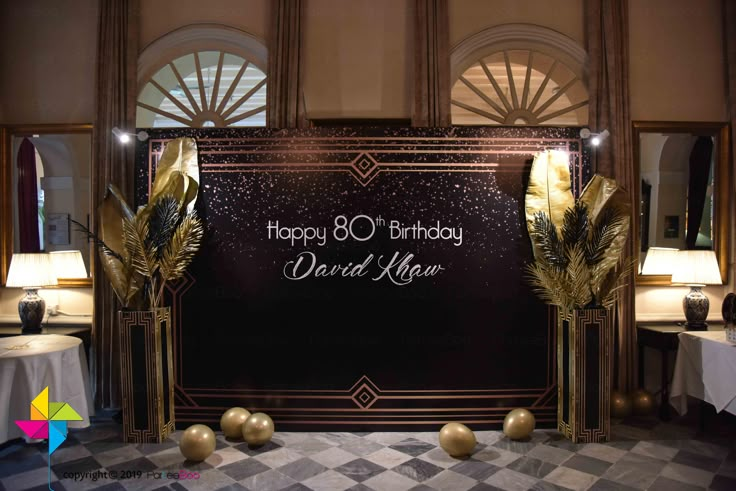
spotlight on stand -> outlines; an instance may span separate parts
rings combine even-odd
[[[122,143],[127,143],[131,140],[130,139],[129,135],[118,128],[113,126],[112,131],[112,132],[115,137],[117,137],[121,144]]]
[[[604,131],[595,136],[591,139],[591,142],[594,146],[598,146],[604,139],[608,137],[610,133],[609,132],[608,130],[602,130]]]
[[[142,130],[137,133],[129,133],[124,131],[117,127],[113,127],[112,130],[113,135],[118,138],[120,143],[126,144],[131,141],[131,137],[136,137],[140,141],[145,141],[150,137],[146,131]]]
[[[593,133],[587,128],[582,128],[580,131],[580,137],[584,139],[590,139],[590,143],[594,146],[599,146],[601,142],[607,138],[611,133],[606,129],[599,133]]]

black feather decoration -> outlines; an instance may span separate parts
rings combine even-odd
[[[543,212],[537,212],[534,216],[534,220],[531,234],[534,242],[542,253],[544,259],[552,268],[559,270],[566,269],[568,261],[564,251],[563,244],[559,237],[556,227],[548,215]]]
[[[601,211],[596,221],[593,225],[589,239],[586,243],[585,250],[587,264],[593,266],[597,264],[604,258],[609,247],[615,238],[617,228],[625,218],[623,214],[613,206],[606,206]]]
[[[155,252],[157,261],[161,259],[165,248],[171,239],[181,219],[179,211],[179,202],[171,195],[165,195],[157,199],[153,206],[149,222],[147,241],[153,248]]]
[[[584,203],[577,201],[572,208],[568,208],[564,213],[562,229],[562,234],[565,246],[571,248],[577,245],[584,244],[587,242],[589,227],[588,209]]]
[[[121,254],[117,252],[112,249],[101,239],[95,234],[87,227],[81,223],[75,220],[70,218],[70,221],[79,227],[79,231],[80,231],[86,235],[88,240],[94,241],[95,246],[102,250],[104,254],[118,259],[121,263],[125,262]]]

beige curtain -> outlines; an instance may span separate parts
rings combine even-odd
[[[301,26],[303,6],[302,0],[275,0],[271,3],[271,32],[269,40],[267,106],[267,118],[268,126],[274,128],[293,128],[306,126],[300,66]]]
[[[415,0],[414,7],[415,12],[414,33],[414,87],[412,105],[412,125],[420,127],[442,127],[451,125],[450,100],[450,70],[449,37],[448,0]]]
[[[733,180],[733,189],[730,197],[731,201],[729,205],[731,224],[731,251],[732,255],[736,244],[736,214],[733,210],[736,205],[736,160],[733,156],[736,156],[736,3],[732,0],[723,0],[722,5],[724,26],[724,43],[727,83],[728,112],[731,128],[731,176]],[[736,284],[736,262],[733,256],[731,258],[730,285]]]
[[[634,174],[629,105],[628,7],[627,0],[585,0],[586,47],[588,56],[589,122],[592,131],[598,132],[608,128],[610,135],[594,153],[594,168],[597,173],[613,178],[628,191],[632,204],[631,228],[625,250],[625,260],[635,257],[635,235],[638,230],[638,206],[636,178]],[[621,294],[617,307],[618,353],[615,369],[619,390],[629,390],[634,387],[636,375],[636,346],[634,292],[636,271],[632,271]]]
[[[96,114],[93,151],[93,196],[95,208],[102,201],[108,184],[113,183],[120,188],[128,202],[132,204],[134,174],[133,167],[134,145],[122,145],[115,141],[111,131],[114,126],[131,131],[135,128],[135,117],[137,90],[138,20],[138,0],[100,0],[100,9],[98,31],[96,85]],[[100,264],[99,257],[95,254],[94,273],[94,321],[91,359],[95,406],[105,408],[120,408],[119,359],[119,342],[116,329],[116,320],[118,305],[114,294]],[[94,212],[94,230],[98,230],[98,219]]]

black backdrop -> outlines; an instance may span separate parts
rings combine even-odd
[[[474,428],[497,427],[511,407],[530,407],[541,426],[555,422],[556,401],[554,324],[549,311],[531,292],[524,277],[524,267],[532,258],[524,220],[524,196],[532,156],[541,149],[558,148],[569,151],[575,193],[588,178],[588,158],[574,128],[498,128],[401,129],[393,128],[291,130],[248,129],[154,129],[138,149],[136,204],[145,203],[161,148],[171,137],[192,136],[198,142],[201,186],[196,209],[206,223],[206,238],[186,277],[169,288],[174,334],[177,423],[216,422],[223,411],[236,405],[270,413],[280,429],[341,429],[345,430],[431,428],[450,420],[472,423]],[[314,238],[299,238],[299,234],[314,233]]]

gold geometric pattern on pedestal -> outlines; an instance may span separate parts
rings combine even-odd
[[[607,442],[610,437],[610,394],[611,390],[613,338],[612,313],[604,309],[584,309],[567,312],[559,311],[558,326],[558,360],[559,365],[558,384],[558,430],[575,443]],[[598,405],[594,415],[587,410],[594,400]],[[588,371],[592,366],[598,374],[591,380]],[[563,342],[566,328],[568,339],[567,354]],[[569,415],[566,421],[564,417],[564,406],[567,402]],[[564,373],[568,370],[568,385],[566,388]],[[568,367],[564,366],[565,354],[569,360]],[[597,335],[597,343],[587,342],[596,339]],[[595,393],[590,388],[598,388]]]

